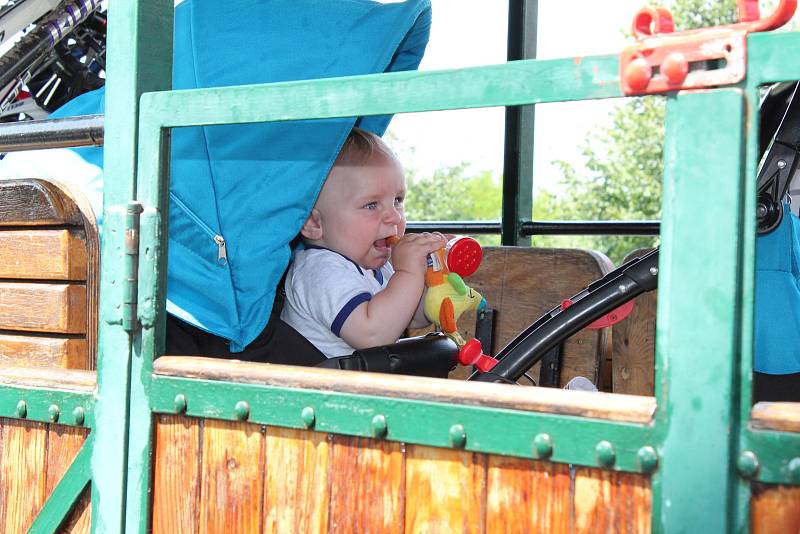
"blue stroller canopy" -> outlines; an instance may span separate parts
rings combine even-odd
[[[172,131],[167,311],[200,328],[230,340],[231,351],[239,352],[262,332],[269,319],[277,286],[290,259],[290,243],[298,233],[346,136],[355,124],[382,135],[390,120],[389,116],[182,128]],[[422,57],[429,37],[431,16],[429,0],[415,0],[384,4],[368,0],[225,0],[186,0],[175,9],[174,89],[202,88],[342,76],[416,69]],[[61,117],[104,112],[104,88],[72,100],[52,116]],[[83,159],[102,167],[102,149],[76,149]]]

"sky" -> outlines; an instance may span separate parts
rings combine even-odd
[[[469,162],[474,170],[492,169],[499,177],[502,172],[504,116],[502,108],[395,115],[388,131],[396,138],[406,167],[423,172],[431,172],[437,168]],[[537,58],[548,59],[567,57],[618,53],[627,45],[623,32],[629,28],[634,15],[646,2],[642,0],[614,0],[610,2],[599,2],[595,0],[539,0]],[[455,68],[502,63],[506,62],[507,4],[501,0],[433,0],[433,23],[430,42],[419,70],[430,70]],[[608,113],[615,104],[615,100],[546,104],[536,106],[534,152],[534,187],[555,187],[561,175],[550,162],[560,159],[571,161],[580,160],[579,147],[590,131],[608,122]],[[408,150],[409,146],[415,148],[412,155]]]

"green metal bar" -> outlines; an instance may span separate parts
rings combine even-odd
[[[707,532],[729,532],[732,525],[732,497],[737,478],[733,467],[738,429],[738,378],[742,303],[741,299],[744,165],[743,122],[745,99],[741,89],[722,89],[708,92],[681,93],[668,99],[663,202],[662,237],[658,310],[656,371],[657,423],[665,430],[660,456],[660,468],[653,477],[653,530],[668,532],[696,531]]]
[[[355,116],[511,105],[519,105],[582,99],[598,99],[622,96],[618,81],[618,56],[597,56],[580,60],[527,60],[492,66],[440,71],[390,73],[317,80],[153,93],[142,95],[141,112],[148,117],[144,124],[171,127]]]
[[[93,392],[77,392],[36,388],[0,385],[0,417],[19,419],[49,423],[55,422],[69,426],[78,426],[93,428],[94,424],[95,401]]]
[[[762,483],[792,485],[800,485],[800,443],[800,433],[793,433],[761,430],[755,431],[748,429],[742,433],[741,449],[753,452],[758,461],[759,467],[756,475],[751,478]],[[742,480],[749,488],[749,479]]]
[[[32,524],[28,532],[32,534],[47,534],[58,531],[84,489],[90,481],[91,468],[90,464],[94,439],[92,434],[90,434],[68,469],[52,492]]]
[[[800,32],[793,31],[789,32],[755,33],[748,36],[747,47],[747,83],[749,87],[756,87],[764,83],[796,80],[800,79],[800,57],[787,51],[796,50],[800,44]]]
[[[535,106],[506,107],[505,128],[501,241],[503,245],[530,245],[531,241],[530,237],[520,235],[520,223],[524,220],[530,220],[532,216],[532,204]],[[513,61],[536,58],[537,40],[538,0],[508,0],[508,36],[507,61]]]
[[[252,423],[294,428],[312,428],[317,431],[366,437],[384,437],[388,440],[442,447],[454,447],[451,431],[454,425],[462,425],[466,438],[464,448],[470,451],[536,458],[534,441],[539,434],[547,434],[552,447],[550,461],[609,468],[598,459],[597,446],[601,440],[609,441],[617,451],[612,470],[637,472],[641,470],[638,455],[642,447],[656,447],[652,425],[617,422],[550,414],[392,398],[229,382],[154,376],[151,392],[152,410],[161,413],[184,413],[188,416],[229,420],[244,420],[236,407],[240,402],[247,402],[246,420]],[[385,423],[380,434],[376,434],[375,416],[382,416]],[[309,426],[309,407],[313,412],[313,424]],[[184,396],[176,403],[178,395]]]
[[[139,98],[142,92],[165,89],[171,86],[173,3],[166,0],[135,0],[127,2],[111,2],[109,6],[108,57],[106,103],[104,226],[101,261],[100,312],[98,366],[98,393],[96,443],[92,457],[92,477],[95,485],[92,494],[92,532],[124,532],[126,512],[127,456],[129,447],[135,446],[128,433],[129,425],[131,339],[123,327],[125,245],[124,241],[127,203],[135,198],[135,172],[137,159]],[[133,472],[132,478],[137,481],[150,473]],[[135,495],[138,503],[147,491],[142,490],[143,496]]]

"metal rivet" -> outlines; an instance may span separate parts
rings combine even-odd
[[[27,404],[24,400],[20,400],[17,405],[16,410],[17,416],[20,418],[26,418],[27,416]]]
[[[243,421],[248,419],[250,412],[250,407],[248,401],[240,401],[235,404],[234,411],[235,415],[238,420]]]
[[[301,413],[301,418],[306,428],[311,428],[315,425],[316,419],[315,412],[314,408],[310,407],[304,407]]]
[[[73,411],[73,419],[77,425],[83,425],[85,418],[85,413],[83,407],[77,406]]]
[[[737,460],[737,468],[739,472],[743,477],[750,478],[756,475],[760,466],[757,456],[752,451],[746,450],[741,452]]]
[[[174,401],[174,408],[176,413],[180,414],[186,412],[187,406],[187,401],[185,395],[180,393],[175,396]]]
[[[50,420],[53,422],[57,422],[59,420],[60,414],[60,409],[58,405],[53,404],[49,407],[48,411]]]
[[[777,166],[779,169],[783,169],[787,166],[787,162],[786,161],[781,159],[782,160],[778,160],[777,165]]]
[[[616,456],[614,446],[609,441],[603,440],[596,445],[595,450],[598,462],[603,466],[608,467],[613,466],[616,460]]]
[[[649,273],[653,276],[656,276],[658,273],[658,268],[656,267],[652,267],[649,269]]]
[[[644,473],[651,473],[656,470],[658,463],[658,455],[654,448],[650,446],[642,446],[637,453],[637,458],[640,470]]]
[[[546,433],[540,433],[535,436],[533,442],[533,452],[535,457],[541,459],[547,459],[551,457],[553,452],[553,445],[551,437]]]
[[[800,456],[791,460],[788,465],[789,474],[790,478],[793,483],[800,483]]]
[[[385,416],[381,414],[373,416],[371,423],[372,428],[372,432],[375,437],[383,437],[387,435],[388,429],[387,422]]]
[[[464,427],[460,424],[455,424],[450,427],[449,432],[449,439],[452,446],[458,448],[463,448],[466,443],[466,439],[467,439]]]

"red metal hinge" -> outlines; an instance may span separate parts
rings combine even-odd
[[[634,18],[632,31],[639,41],[623,51],[620,57],[620,82],[625,95],[644,95],[684,89],[696,89],[737,83],[744,79],[746,71],[746,37],[748,33],[766,31],[780,27],[791,19],[797,7],[797,0],[782,0],[771,16],[760,19],[758,0],[737,0],[740,23],[679,32],[675,32],[672,16],[667,9],[659,7],[646,7],[638,11]]]

